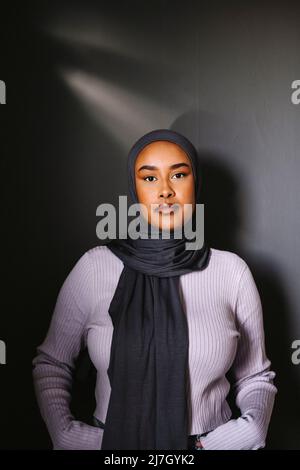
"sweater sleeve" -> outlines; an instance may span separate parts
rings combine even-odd
[[[48,332],[44,341],[37,349],[37,354],[33,360],[33,379],[35,392],[42,417],[45,422],[52,441],[54,450],[99,450],[101,446],[103,429],[91,426],[75,419],[70,410],[72,384],[76,358],[85,343],[85,333],[84,329],[91,305],[92,291],[92,285],[91,270],[89,262],[89,255],[87,251],[78,261],[65,280],[59,292]]]
[[[246,262],[239,283],[235,310],[237,326],[240,334],[237,352],[231,369],[233,380],[232,386],[236,403],[242,414],[236,419],[231,419],[226,423],[219,426],[201,439],[204,448],[208,450],[255,450],[265,447],[265,442],[277,389],[273,383],[275,372],[271,370],[271,361],[266,357],[262,304],[253,276]]]

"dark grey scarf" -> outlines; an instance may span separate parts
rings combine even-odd
[[[185,314],[182,307],[179,290],[179,275],[203,269],[208,265],[210,250],[205,244],[200,250],[185,250],[186,240],[184,236],[180,239],[139,239],[113,240],[106,246],[121,259],[124,265],[109,311],[114,326],[108,372],[111,390],[101,449],[119,450],[126,449],[154,449],[168,450],[187,449],[188,429],[187,377],[188,369],[188,327]],[[145,145],[158,140],[167,140],[180,145],[190,158],[194,174],[196,202],[199,202],[199,193],[200,189],[196,150],[189,140],[179,133],[166,129],[160,129],[148,133],[139,139],[130,150],[128,157],[129,190],[133,202],[138,202],[136,193],[134,168],[136,157]]]

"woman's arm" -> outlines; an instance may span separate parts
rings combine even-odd
[[[242,413],[238,419],[232,419],[201,438],[201,443],[205,449],[211,449],[254,450],[265,447],[265,442],[277,389],[273,383],[275,372],[270,370],[271,363],[266,356],[262,306],[259,294],[251,272],[246,263],[240,280],[235,309],[237,325],[240,333],[238,349],[232,368],[234,382],[233,389],[237,405]]]
[[[92,283],[91,270],[89,262],[89,254],[85,253],[79,260],[66,279],[60,290],[56,303],[49,330],[44,341],[37,349],[37,355],[33,360],[33,375],[35,391],[41,414],[44,420],[53,443],[54,449],[85,450],[99,450],[101,446],[103,430],[76,420],[70,411],[71,394],[75,361],[85,343],[84,328],[90,309],[92,294]]]

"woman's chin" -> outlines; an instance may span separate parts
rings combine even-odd
[[[157,229],[168,232],[168,231],[172,232],[173,231],[177,228],[178,230],[182,225],[181,220],[176,220],[176,217],[174,220],[174,216],[166,216],[164,215],[162,216],[153,220],[151,220],[151,225],[155,227]]]

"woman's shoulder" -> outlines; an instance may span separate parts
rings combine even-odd
[[[247,263],[244,258],[235,252],[227,250],[223,250],[211,247],[211,266],[216,269],[223,269],[229,271],[239,272],[241,273],[248,267]]]
[[[98,245],[89,249],[85,252],[83,256],[87,258],[91,264],[97,268],[108,268],[113,267],[121,269],[123,268],[123,262],[105,245]]]

